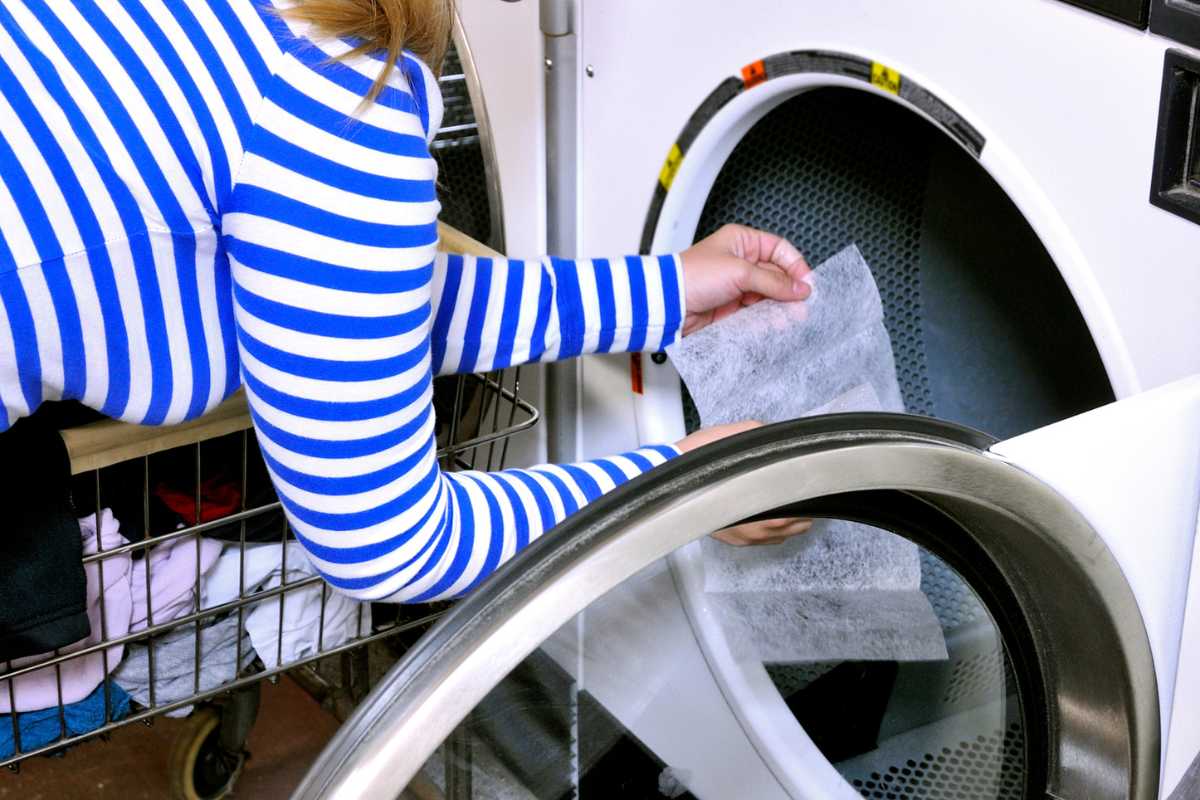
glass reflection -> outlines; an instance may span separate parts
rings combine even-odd
[[[1012,674],[997,628],[974,592],[943,561],[890,533],[838,521],[824,521],[810,534],[775,547],[733,548],[706,539],[648,567],[601,598],[557,632],[501,682],[440,747],[403,796],[413,800],[663,798],[785,800],[789,798],[1012,799],[1023,797],[1024,763],[1021,711]]]

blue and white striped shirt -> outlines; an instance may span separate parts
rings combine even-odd
[[[22,0],[0,4],[0,380],[0,431],[47,400],[76,399],[114,418],[145,424],[172,423],[201,415],[244,384],[263,454],[292,526],[316,566],[333,586],[364,599],[420,601],[457,596],[582,504],[675,454],[661,445],[581,464],[487,473],[441,473],[435,457],[432,377],[600,352],[659,350],[680,334],[684,298],[679,259],[673,256],[584,261],[480,259],[436,253],[436,165],[427,148],[442,114],[438,86],[427,66],[407,55],[375,104],[359,109],[381,65],[367,55],[333,62],[350,44],[309,39],[302,28],[250,0]]]

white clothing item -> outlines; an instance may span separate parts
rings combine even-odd
[[[281,598],[277,595],[262,600],[250,606],[245,616],[245,626],[256,652],[267,668],[294,662],[347,642],[358,634],[361,625],[364,633],[370,626],[369,610],[364,604],[329,588],[323,582],[285,591],[282,597],[283,614],[280,613]],[[229,545],[202,581],[201,608],[211,608],[283,585],[293,584],[318,574],[309,561],[302,547],[294,541],[286,544],[247,544],[243,552],[241,545]]]
[[[259,657],[268,668],[301,660],[345,643],[370,628],[370,611],[367,605],[332,589],[323,582],[287,591],[257,604],[246,618],[245,625]],[[305,559],[303,568],[291,566],[290,553],[286,583],[293,583],[318,574]],[[275,572],[262,588],[267,589],[279,586],[281,573]]]
[[[213,566],[203,578],[201,585],[201,609],[210,609],[256,593],[267,579],[281,568],[283,551],[281,543],[246,543],[244,550],[240,544],[227,544]],[[294,559],[297,548],[294,544],[289,549],[289,562]]]
[[[194,612],[198,574],[201,580],[216,563],[223,549],[222,541],[193,536],[171,540],[151,548],[143,560],[133,566],[130,576],[132,604],[130,631],[144,630],[150,624],[159,625]],[[149,600],[146,592],[147,578],[150,584]],[[148,599],[150,613],[146,613]]]

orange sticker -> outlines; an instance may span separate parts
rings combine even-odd
[[[631,371],[632,391],[637,394],[644,394],[643,380],[642,357],[642,353],[633,353],[631,356]]]
[[[765,81],[767,77],[765,69],[765,64],[761,59],[742,68],[741,72],[745,88],[748,89]]]

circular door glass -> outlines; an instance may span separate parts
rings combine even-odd
[[[863,798],[894,800],[1022,798],[1025,786],[1024,726],[1012,665],[997,626],[979,598],[958,573],[932,553],[888,532],[839,521],[820,521],[813,538],[783,545],[793,551],[783,561],[823,550],[843,537],[854,536],[873,553],[859,562],[863,573],[846,581],[861,584],[848,590],[822,588],[784,600],[764,597],[762,615],[773,603],[778,632],[760,652],[767,672],[780,697],[816,747]],[[728,614],[727,629],[746,628],[745,614]]]
[[[1023,797],[1025,765],[1022,710],[1001,633],[975,592],[946,563],[903,538],[865,525],[820,519],[810,532],[773,546],[732,547],[707,537],[651,565],[606,594],[561,628],[499,683],[438,748],[406,791],[405,798],[564,800],[667,798],[786,800],[790,798],[982,799]]]

